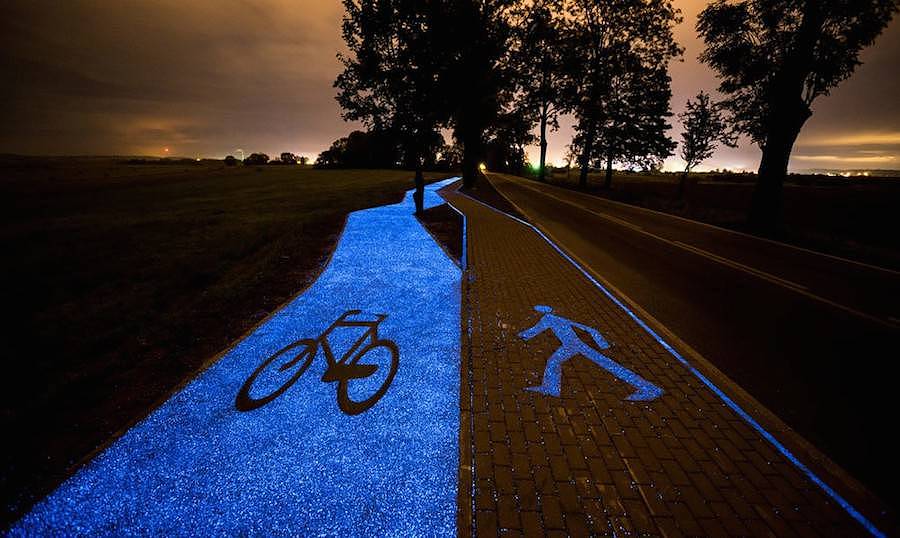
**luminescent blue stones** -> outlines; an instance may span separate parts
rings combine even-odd
[[[57,489],[10,529],[13,535],[346,535],[454,535],[457,487],[459,414],[460,270],[414,218],[411,193],[400,203],[350,214],[338,246],[327,268],[312,286]],[[307,369],[281,395],[247,412],[236,409],[236,397],[253,372],[267,359],[293,342],[298,354],[351,309],[385,316],[377,325],[377,338],[396,343],[400,363],[385,392],[371,407],[356,414],[345,414],[338,405],[336,383],[322,380],[328,366],[320,344]],[[385,383],[387,373],[379,371],[366,379],[351,378],[346,393],[350,401],[363,401]],[[392,365],[391,346],[376,344],[361,362]],[[329,345],[338,357],[360,334],[329,333]],[[427,186],[426,207],[443,203],[435,191],[453,180]],[[247,389],[250,398],[259,398],[270,388],[264,378]]]

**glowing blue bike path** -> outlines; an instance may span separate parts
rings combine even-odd
[[[352,213],[330,263],[313,286],[278,313],[52,493],[11,529],[11,535],[379,535],[450,535],[455,533],[459,419],[460,271],[414,218],[411,192],[401,203]],[[306,373],[280,397],[257,409],[243,413],[235,408],[235,397],[248,377],[268,356],[299,338],[316,338],[346,311],[355,309],[388,315],[378,328],[378,337],[393,340],[399,350],[399,370],[385,394],[373,407],[358,415],[345,415],[337,406],[335,384],[320,381],[326,365],[321,348]],[[448,180],[426,187],[426,208],[444,203],[434,191],[454,181]]]

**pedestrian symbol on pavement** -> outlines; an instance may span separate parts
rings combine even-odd
[[[556,397],[560,397],[562,367],[563,363],[579,355],[583,356],[635,388],[635,392],[625,399],[631,401],[648,401],[656,399],[663,393],[662,389],[649,382],[634,372],[607,357],[586,342],[576,333],[576,329],[583,331],[592,338],[597,347],[604,350],[611,347],[599,331],[593,328],[554,314],[551,306],[537,305],[534,310],[544,314],[534,326],[521,332],[519,336],[527,341],[549,329],[560,342],[560,346],[547,361],[541,385],[526,389]]]

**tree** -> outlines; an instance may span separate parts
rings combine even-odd
[[[288,164],[293,165],[297,164],[297,156],[292,153],[288,152],[283,152],[280,156],[280,161],[284,164]]]
[[[611,189],[614,161],[631,168],[646,170],[658,170],[665,158],[673,154],[676,144],[666,133],[670,126],[666,119],[672,116],[669,105],[671,99],[670,78],[666,67],[661,65],[650,68],[635,67],[616,78],[612,99],[613,107],[599,130],[598,141],[595,145],[598,155],[605,167],[604,188]]]
[[[565,101],[560,98],[565,72],[562,66],[563,43],[560,20],[561,0],[537,0],[532,4],[522,4],[513,12],[515,47],[513,58],[517,65],[518,82],[522,89],[524,106],[533,110],[538,116],[540,153],[538,175],[540,181],[545,181],[545,176],[548,128],[554,131],[559,128],[558,119],[559,114],[566,112]]]
[[[521,175],[527,163],[527,158],[525,148],[534,142],[534,137],[532,133],[533,118],[528,115],[527,110],[512,109],[499,115],[495,123],[488,131],[485,149],[485,157],[487,166],[490,170]]]
[[[676,144],[667,136],[671,91],[667,64],[683,52],[674,40],[673,27],[682,19],[670,0],[611,0],[601,3],[590,0],[570,0],[566,5],[564,69],[579,73],[566,84],[565,93],[576,120],[576,136],[572,146],[580,150],[580,186],[586,188],[588,170],[596,161],[606,165],[606,187],[611,184],[613,162],[645,165],[670,156]]]
[[[224,162],[226,166],[235,166],[238,164],[238,160],[232,155],[229,155],[225,157]]]
[[[758,232],[776,236],[782,232],[782,191],[792,149],[803,126],[812,115],[811,105],[817,97],[824,95],[850,76],[859,64],[859,51],[872,44],[898,10],[898,0],[716,0],[701,12],[696,27],[706,46],[700,59],[716,71],[720,79],[720,91],[728,96],[724,103],[735,117],[735,127],[759,145],[763,152],[749,216],[750,223]]]
[[[683,127],[681,149],[681,155],[686,164],[685,170],[679,184],[679,193],[683,193],[687,177],[693,168],[712,156],[720,143],[729,147],[736,147],[737,137],[729,127],[721,104],[712,102],[709,93],[701,91],[693,101],[689,99],[686,104],[686,109],[679,117]]]
[[[439,151],[439,157],[436,163],[438,169],[450,171],[451,170],[459,170],[462,162],[463,150],[460,144],[456,143],[450,145],[444,145]]]
[[[510,10],[516,0],[443,0],[439,27],[438,50],[443,63],[450,100],[454,136],[463,148],[462,170],[464,187],[471,187],[480,173],[479,165],[485,156],[486,135],[515,95],[514,65],[510,63],[511,28],[509,22]]]
[[[442,79],[441,62],[446,44],[438,42],[438,27],[443,12],[440,0],[343,0],[346,13],[343,20],[343,38],[351,54],[338,56],[345,67],[333,85],[339,89],[338,100],[343,110],[344,120],[359,120],[375,131],[395,133],[404,151],[403,161],[415,167],[416,205],[417,214],[423,210],[424,180],[422,171],[427,150],[439,148],[442,142],[438,129],[448,122],[447,87]]]
[[[301,165],[305,166],[308,164],[309,160],[310,159],[306,156],[300,156],[298,160]]]
[[[263,165],[267,164],[270,159],[268,155],[264,153],[253,153],[243,161],[245,165]]]
[[[357,130],[350,133],[347,137],[343,137],[333,142],[328,150],[321,152],[315,164],[320,168],[326,167],[337,168],[396,168],[400,162],[400,156],[397,138],[390,131],[376,131],[366,132]]]
[[[571,174],[572,164],[578,162],[578,158],[579,152],[577,146],[574,146],[574,140],[572,144],[571,142],[566,148],[566,152],[564,156],[564,159],[566,171],[566,177],[567,181],[571,179]]]

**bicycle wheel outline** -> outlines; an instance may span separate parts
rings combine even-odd
[[[235,407],[240,411],[251,411],[267,404],[277,398],[295,383],[311,365],[318,351],[318,340],[305,338],[296,341],[278,350],[264,361],[257,368],[247,379],[237,394],[235,401]],[[288,352],[301,346],[307,346],[292,359],[283,365],[280,369],[285,370],[291,367],[299,361],[304,354],[308,355],[304,364],[283,384],[273,392],[261,398],[254,398],[250,396],[250,391],[255,380],[271,363]]]
[[[385,347],[391,352],[391,370],[379,389],[371,397],[358,401],[352,400],[349,395],[349,379],[343,379],[338,382],[337,393],[338,405],[345,414],[352,415],[357,415],[373,407],[387,391],[393,380],[399,368],[399,349],[393,341],[385,339],[378,339],[371,342],[360,351],[348,364],[355,364],[359,362],[361,358],[374,348]]]

